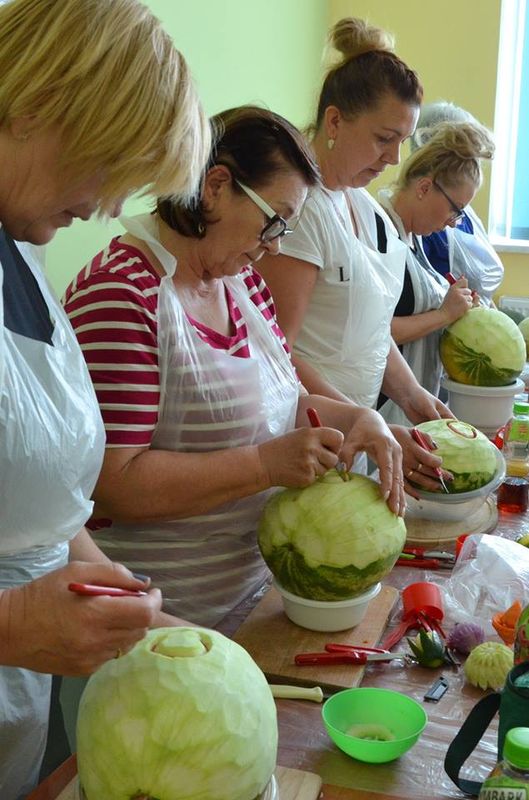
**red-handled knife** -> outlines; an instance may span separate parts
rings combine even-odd
[[[311,426],[313,428],[318,428],[323,427],[320,418],[316,409],[309,407],[306,412]],[[349,475],[347,471],[343,462],[338,462],[335,469],[338,474],[343,481],[346,482],[349,480]]]
[[[118,587],[103,586],[72,582],[68,584],[68,590],[77,594],[87,596],[104,596],[123,597],[144,596],[148,593],[140,590],[129,590]]]
[[[397,659],[408,659],[407,653],[374,653],[362,651],[352,651],[350,652],[331,652],[307,653],[297,654],[294,660],[296,665],[301,666],[326,665],[339,664],[351,664],[362,665],[374,661],[389,661]]]

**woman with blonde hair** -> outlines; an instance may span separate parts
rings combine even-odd
[[[442,123],[431,130],[431,136],[426,144],[413,152],[402,167],[394,189],[381,191],[378,198],[397,228],[401,240],[408,245],[404,283],[391,327],[393,337],[418,381],[436,397],[439,391],[442,367],[439,355],[439,340],[443,329],[463,315],[479,298],[471,290],[465,277],[461,277],[451,286],[430,264],[422,248],[422,237],[456,226],[482,183],[481,160],[493,158],[494,146],[491,135],[487,129],[476,123]],[[402,411],[390,400],[386,399],[379,409],[387,421],[409,424]]]
[[[294,360],[301,379],[310,391],[373,408],[381,388],[399,404],[413,423],[450,414],[447,408],[418,384],[391,338],[390,324],[402,286],[406,250],[388,216],[364,188],[389,165],[398,163],[401,143],[414,132],[423,92],[418,77],[393,51],[392,38],[383,31],[355,18],[344,18],[330,30],[329,39],[334,60],[327,71],[320,94],[315,122],[310,131],[311,143],[322,174],[323,187],[312,192],[296,230],[287,238],[277,259],[263,258],[262,269],[277,306],[278,320],[294,350]],[[396,426],[391,429],[402,447],[405,472],[423,465],[419,481],[425,488],[438,487],[434,470],[442,461],[416,444],[407,429]]]
[[[494,306],[493,296],[503,280],[504,268],[500,258],[490,243],[484,224],[471,206],[463,208],[463,215],[456,225],[423,237],[421,241],[424,252],[428,260],[438,273],[444,276],[449,272],[457,277],[465,276],[472,290],[478,293],[482,304]],[[450,102],[438,101],[424,106],[421,110],[416,130],[410,140],[411,152],[426,144],[440,122],[460,123],[465,122],[479,124],[475,117],[468,111]]]
[[[210,147],[210,130],[183,59],[150,10],[135,0],[14,0],[0,7],[0,279],[3,291],[0,307],[0,664],[0,797],[4,800],[20,800],[37,782],[46,736],[51,674],[89,674],[105,661],[128,649],[161,619],[161,596],[157,589],[135,597],[79,597],[67,588],[74,582],[147,590],[149,584],[102,554],[83,527],[92,510],[91,494],[101,467],[105,437],[95,394],[80,350],[64,312],[48,286],[32,244],[44,244],[76,217],[87,219],[96,211],[115,217],[128,194],[143,189],[163,196],[193,196]]]

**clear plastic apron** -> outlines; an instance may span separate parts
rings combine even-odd
[[[95,395],[82,353],[64,311],[48,286],[31,247],[18,242],[18,247],[37,281],[54,323],[53,346],[18,335],[0,326],[0,353],[3,377],[0,386],[0,588],[8,588],[25,583],[65,564],[68,558],[68,541],[76,535],[91,514],[93,504],[90,499],[102,462],[104,451],[104,430]],[[0,667],[0,799],[17,800],[26,796],[36,783],[46,740],[51,677],[28,670]]]
[[[161,390],[159,418],[150,448],[195,453],[256,444],[285,433],[294,427],[300,386],[288,356],[267,322],[251,300],[241,275],[223,279],[247,325],[251,358],[234,357],[205,343],[186,316],[173,282],[176,261],[158,242],[156,219],[148,215],[121,220],[129,232],[147,243],[167,272],[160,284],[158,303],[158,332]],[[263,493],[225,504],[203,515],[174,521],[137,524],[115,524],[96,533],[97,541],[108,555],[123,562],[136,571],[148,574],[163,593],[165,611],[211,627],[263,583],[269,576],[256,544],[256,529],[261,510],[270,492]]]
[[[491,245],[484,228],[479,218],[471,208],[467,207],[465,212],[472,222],[474,232],[471,234],[457,227],[453,228],[449,227],[445,229],[448,245],[450,270],[455,277],[466,276],[469,287],[478,293],[483,305],[490,306],[493,295],[497,290],[503,278],[503,264]]]
[[[420,385],[437,397],[439,392],[442,369],[439,353],[439,341],[442,333],[441,329],[418,339],[404,344],[402,348],[402,355],[410,367]],[[443,301],[449,286],[448,282],[434,270],[422,252],[423,263],[417,256],[408,246],[406,263],[412,284],[414,295],[414,315],[439,308]],[[388,423],[409,426],[413,425],[398,405],[389,398],[379,410]],[[402,222],[391,203],[391,193],[383,189],[379,194],[379,200],[393,221],[402,240],[407,238]]]

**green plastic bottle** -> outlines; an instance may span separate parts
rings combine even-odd
[[[479,800],[529,800],[529,727],[516,727],[508,731],[506,735],[503,750],[503,757],[483,783],[479,795]]]

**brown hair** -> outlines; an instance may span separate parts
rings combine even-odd
[[[356,18],[344,18],[337,22],[331,29],[328,36],[329,45],[341,54],[339,60],[328,70],[320,93],[315,124],[311,127],[314,133],[322,123],[326,108],[332,105],[336,106],[345,117],[350,119],[375,107],[382,96],[386,94],[393,94],[405,103],[418,106],[422,103],[423,89],[416,72],[410,69],[393,51],[393,38],[384,31]]]
[[[253,188],[263,187],[270,184],[274,177],[281,173],[297,172],[310,188],[320,182],[319,171],[310,148],[300,132],[288,121],[274,112],[255,106],[247,105],[223,111],[211,119],[212,128],[217,132],[216,141],[204,172],[221,163],[229,169],[233,178],[233,188],[235,192],[243,192],[235,181],[239,181]],[[186,236],[201,238],[205,235],[207,223],[199,197],[188,203],[163,198],[158,200],[157,210],[161,218],[173,229]]]
[[[491,133],[487,128],[477,122],[444,122],[430,129],[430,138],[427,143],[415,150],[402,166],[397,183],[397,188],[404,189],[414,180],[427,175],[444,186],[456,186],[467,180],[479,188],[482,178],[481,159],[492,159],[494,152],[494,144]]]

